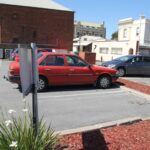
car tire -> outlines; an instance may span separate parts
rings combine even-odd
[[[118,68],[117,71],[117,75],[118,73],[119,77],[121,77],[125,76],[126,72],[124,68]]]
[[[47,80],[43,77],[39,77],[39,80],[37,90],[39,92],[45,91],[48,85],[48,84]]]
[[[112,82],[111,77],[107,75],[104,75],[100,77],[99,78],[97,81],[97,87],[100,88],[105,89],[109,88]]]
[[[19,83],[18,85],[18,88],[21,93],[22,91],[22,87]]]

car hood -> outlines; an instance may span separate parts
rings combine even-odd
[[[96,72],[101,73],[105,73],[116,74],[117,70],[103,66],[92,65],[92,69]]]
[[[102,66],[108,67],[107,66],[112,64],[117,65],[122,63],[122,62],[117,60],[113,60],[111,61],[107,61],[102,63]]]

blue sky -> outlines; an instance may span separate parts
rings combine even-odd
[[[106,37],[109,38],[110,38],[112,33],[116,31],[117,29],[118,20],[126,18],[131,17],[134,19],[138,19],[140,15],[144,15],[146,18],[150,19],[150,0],[55,0],[55,1],[72,10],[75,11],[75,20],[82,21],[86,21],[99,23],[100,21],[102,24],[103,20],[105,22],[106,30]]]

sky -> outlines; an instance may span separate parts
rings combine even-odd
[[[106,32],[106,38],[110,39],[113,32],[117,31],[118,25],[118,21],[121,19],[132,17],[135,21],[137,18],[138,20],[141,15],[147,17],[145,18],[150,19],[150,0],[102,0],[104,1],[100,0],[54,0],[58,3],[61,4],[66,7],[74,11],[75,13],[74,19],[78,21],[86,21],[98,23],[102,23],[103,21],[105,22]]]

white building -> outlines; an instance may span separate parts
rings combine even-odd
[[[103,61],[111,60],[112,59],[118,57],[122,55],[133,54],[141,54],[150,55],[150,20],[145,18],[146,17],[142,16],[137,20],[132,20],[134,19],[130,18],[119,20],[118,27],[118,41],[104,40],[106,41],[94,41],[92,44],[92,52],[95,52],[96,54],[96,60]]]
[[[118,40],[121,41],[127,40],[130,41],[139,41],[140,45],[143,44],[150,44],[150,20],[145,18],[144,16],[141,16],[140,19],[136,20],[134,20],[131,18],[124,19],[119,21],[118,28]]]
[[[106,61],[111,60],[118,57],[122,55],[126,55],[129,54],[129,50],[131,51],[133,48],[136,49],[136,44],[135,42],[123,41],[116,41],[110,40],[107,40],[103,41],[96,41],[92,43],[92,52],[96,53],[96,60],[99,61]]]
[[[74,38],[73,43],[73,52],[77,52],[77,54],[80,50],[81,51],[91,52],[92,47],[92,43],[96,41],[105,41],[105,39],[101,37],[92,36],[86,35],[76,38]]]

